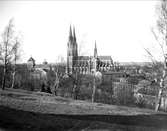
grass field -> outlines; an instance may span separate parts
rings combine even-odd
[[[98,103],[93,103],[82,101],[77,101],[60,97],[56,97],[49,94],[37,92],[33,92],[21,90],[11,89],[7,89],[4,91],[0,90],[0,130],[8,131],[23,130],[31,130],[36,131],[43,130],[41,131],[47,130],[51,130],[55,131],[66,130],[72,131],[73,130],[80,130],[84,131],[93,130],[102,130],[125,131],[167,131],[167,114],[162,112],[157,113],[151,110],[137,108],[133,108],[122,106],[109,105]]]

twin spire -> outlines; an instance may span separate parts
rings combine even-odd
[[[69,39],[72,40],[72,38],[75,42],[76,41],[75,28],[74,26],[73,29],[73,33],[72,31],[71,24],[70,26]]]
[[[70,40],[74,41],[73,40],[76,42],[75,28],[74,26],[73,29],[73,33],[72,31],[71,24],[70,26],[69,39]],[[96,40],[95,42],[94,53],[94,57],[97,58],[98,56],[97,51]]]

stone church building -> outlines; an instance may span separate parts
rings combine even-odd
[[[66,72],[69,74],[71,74],[75,72],[78,72],[82,74],[90,74],[94,72],[95,71],[105,72],[110,71],[113,69],[113,61],[111,57],[112,56],[98,56],[96,43],[95,41],[94,54],[93,56],[79,56],[78,53],[78,46],[76,38],[75,29],[73,26],[73,32],[70,25],[70,27],[69,36],[67,46],[67,65]]]

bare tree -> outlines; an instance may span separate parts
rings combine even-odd
[[[161,79],[160,80],[160,86],[159,90],[157,103],[155,109],[157,112],[159,109],[160,105],[163,92],[164,88],[165,88],[165,84],[164,83],[167,73],[167,57],[166,52],[164,48],[167,47],[167,1],[163,0],[162,0],[160,5],[158,9],[159,16],[157,22],[157,28],[159,33],[158,35],[153,31],[154,36],[158,43],[161,48],[163,57],[164,57],[164,67]]]
[[[57,95],[57,92],[60,86],[60,84],[63,79],[63,77],[65,73],[65,67],[64,69],[62,65],[58,65],[54,68],[53,72],[54,70],[55,78],[53,84],[52,90],[53,89],[52,93],[56,95]]]
[[[3,63],[3,75],[2,88],[4,91],[6,82],[6,77],[8,69],[8,67],[11,63],[13,52],[13,45],[12,47],[14,40],[14,30],[13,19],[10,19],[10,20],[2,35],[1,52],[1,59]]]
[[[165,0],[161,0],[159,5],[157,7],[158,18],[156,22],[157,25],[155,26],[158,27],[151,30],[153,34],[155,39],[159,46],[161,50],[160,53],[161,53],[164,60],[164,65],[162,69],[158,65],[159,63],[155,58],[151,52],[147,49],[145,49],[145,50],[149,56],[152,61],[154,67],[156,67],[161,74],[159,82],[159,86],[160,86],[157,100],[156,104],[155,111],[158,111],[161,103],[161,100],[164,89],[166,88],[165,83],[164,84],[167,74],[167,49],[166,51],[167,47],[167,1]]]
[[[15,83],[16,70],[16,66],[17,62],[20,58],[20,41],[18,37],[15,37],[14,42],[13,49],[12,47],[13,53],[13,59],[14,63],[13,66],[12,79],[12,84],[11,88],[13,88]]]

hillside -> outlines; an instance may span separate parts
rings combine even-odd
[[[93,103],[82,101],[78,101],[64,98],[60,97],[56,97],[46,93],[25,91],[23,90],[10,89],[6,89],[5,91],[0,90],[0,129],[9,130],[53,130],[92,130],[99,129],[103,130],[103,129],[107,130],[118,129],[122,131],[125,130],[135,130],[156,131],[160,130],[163,131],[167,130],[167,126],[166,124],[167,118],[167,114],[162,112],[157,113],[151,110],[145,109],[133,108],[122,106],[109,105],[98,103]]]

